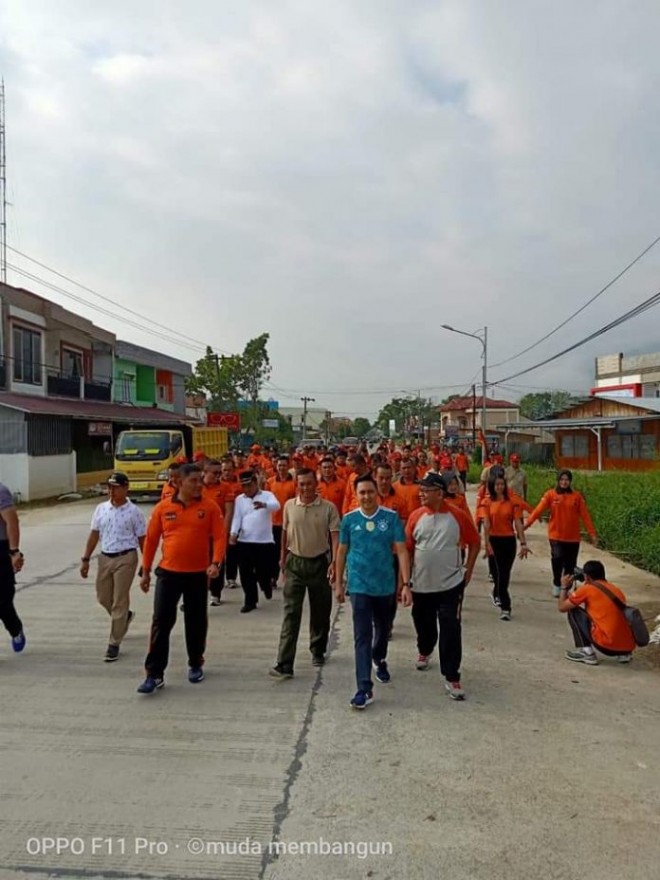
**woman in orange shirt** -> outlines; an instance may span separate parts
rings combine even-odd
[[[528,550],[523,531],[522,510],[518,502],[510,497],[504,477],[497,473],[488,478],[487,493],[483,499],[482,508],[484,528],[485,558],[492,559],[492,570],[494,581],[492,598],[495,605],[501,607],[500,620],[511,620],[511,600],[509,589],[511,572],[516,556],[517,543],[516,536],[520,542],[520,558],[527,558]]]
[[[597,545],[597,537],[594,525],[583,496],[572,488],[572,472],[566,469],[559,472],[556,487],[546,492],[528,519],[525,525],[525,531],[540,517],[543,512],[549,510],[548,535],[551,551],[551,561],[553,577],[552,593],[555,598],[559,597],[562,575],[573,575],[578,557],[580,545],[580,522],[584,524],[592,540],[593,544]]]

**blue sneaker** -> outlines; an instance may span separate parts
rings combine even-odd
[[[373,693],[371,692],[358,691],[355,696],[351,699],[350,704],[354,709],[363,710],[371,703],[373,702]]]
[[[204,680],[204,673],[202,667],[190,667],[188,674],[188,681],[191,683],[198,683]]]
[[[13,651],[16,653],[19,653],[23,651],[26,645],[26,639],[25,635],[22,630],[19,634],[11,639]]]
[[[147,676],[142,684],[138,687],[137,692],[141,694],[149,695],[154,693],[158,689],[164,688],[164,678],[155,678],[151,676]]]
[[[381,683],[385,684],[390,682],[391,678],[386,661],[382,660],[379,664],[374,661],[373,665],[375,670],[375,676],[377,680]]]

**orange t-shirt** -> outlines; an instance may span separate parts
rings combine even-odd
[[[410,516],[413,512],[421,506],[420,491],[419,484],[415,483],[411,484],[405,484],[399,480],[396,484],[396,490],[404,500],[406,507],[406,518]]]
[[[568,595],[568,599],[576,606],[583,605],[591,623],[591,633],[594,644],[610,650],[631,653],[635,648],[635,642],[631,631],[622,612],[611,599],[591,584],[582,584],[578,589]],[[601,582],[625,604],[627,598],[620,589],[607,581]]]
[[[266,489],[275,495],[280,504],[280,509],[271,514],[273,526],[283,526],[283,512],[285,503],[289,500],[296,497],[296,483],[294,479],[281,480],[277,477],[273,477],[266,482]]]
[[[582,521],[591,537],[596,538],[596,532],[584,499],[580,493],[574,490],[568,493],[559,493],[554,488],[545,493],[527,521],[527,526],[532,525],[544,511],[549,510],[550,514],[548,525],[548,539],[569,542],[579,543],[581,538],[580,531],[580,521]]]
[[[161,493],[161,501],[167,498],[170,498],[176,493],[177,489],[168,482],[163,486]]]
[[[450,497],[446,494],[445,499],[446,503],[451,505],[467,514],[472,520],[472,515],[469,508],[465,494],[458,493]]]
[[[488,525],[490,537],[510,537],[516,535],[514,521],[522,517],[522,510],[519,504],[513,499],[493,500],[487,495],[482,502],[482,518]]]
[[[455,463],[456,469],[460,472],[467,472],[469,469],[469,461],[467,456],[463,453],[457,453],[455,459]]]
[[[148,525],[143,554],[143,568],[147,571],[151,569],[159,543],[162,537],[162,556],[159,566],[169,572],[190,573],[205,572],[209,564],[209,543],[213,544],[212,561],[221,563],[225,555],[227,538],[223,514],[215,502],[205,498],[185,504],[174,498],[160,502],[153,510]]]
[[[346,481],[340,478],[336,478],[330,481],[326,481],[321,478],[318,482],[317,489],[318,495],[322,498],[334,504],[340,516],[342,515],[343,503],[346,491]]]
[[[345,465],[335,464],[335,470],[338,478],[346,482],[351,474],[351,468],[346,463]]]
[[[223,487],[225,495],[225,500],[233,503],[240,494],[242,494],[242,490],[240,482],[237,478],[231,481],[222,480],[219,485]]]

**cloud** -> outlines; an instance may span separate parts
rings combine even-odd
[[[439,398],[472,379],[479,369],[479,345],[439,329],[443,322],[472,331],[487,324],[493,363],[520,350],[570,313],[656,236],[660,133],[653,113],[660,63],[654,42],[660,9],[646,2],[625,9],[620,1],[486,4],[462,0],[315,4],[250,0],[231,6],[201,0],[187,9],[169,0],[135,5],[122,0],[102,9],[77,0],[45,6],[33,0],[6,0],[0,15],[0,64],[7,83],[11,212],[9,243],[189,336],[235,351],[264,329],[270,332],[274,384],[294,401],[308,389],[328,409],[375,412],[388,396],[329,393],[348,390],[436,387]],[[564,331],[517,362],[490,373],[494,379],[538,361],[614,317],[653,292],[660,263],[660,248]],[[591,387],[593,356],[606,351],[656,347],[653,321],[637,322],[520,381],[540,386]],[[158,348],[158,339],[134,330],[123,335]],[[174,354],[193,361],[200,353],[183,345]],[[120,311],[112,330],[122,331]]]

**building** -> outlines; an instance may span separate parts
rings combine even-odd
[[[153,350],[118,340],[115,346],[113,397],[114,402],[141,407],[154,407],[184,416],[186,412],[186,400],[185,379],[192,375],[191,365]]]
[[[486,424],[482,425],[482,396],[469,396],[455,398],[438,407],[440,416],[440,437],[445,440],[455,438],[462,440],[471,440],[473,433],[482,429],[488,437],[498,432],[498,426],[507,423],[520,421],[520,412],[518,404],[507,401],[486,397]]]
[[[112,441],[122,428],[180,423],[185,417],[184,377],[192,372],[190,365],[128,343],[118,343],[114,335],[77,314],[24,289],[0,284],[0,479],[25,501],[63,494],[103,480],[112,468]],[[117,392],[118,375],[127,380]]]
[[[285,407],[279,406],[279,414],[290,422],[294,433],[294,443],[306,437],[324,435],[325,426],[325,422],[328,417],[328,409],[319,407],[308,407],[306,410],[306,422],[304,422],[305,416],[305,411],[303,407]]]
[[[660,353],[629,356],[620,353],[597,357],[595,361],[595,385],[591,392],[593,394],[604,394],[635,398],[644,397],[660,397]]]
[[[534,422],[541,428],[554,434],[555,438],[554,462],[557,468],[603,471],[609,470],[638,471],[655,470],[659,465],[660,439],[660,397],[626,399],[615,395],[600,395],[574,405],[551,419]]]

